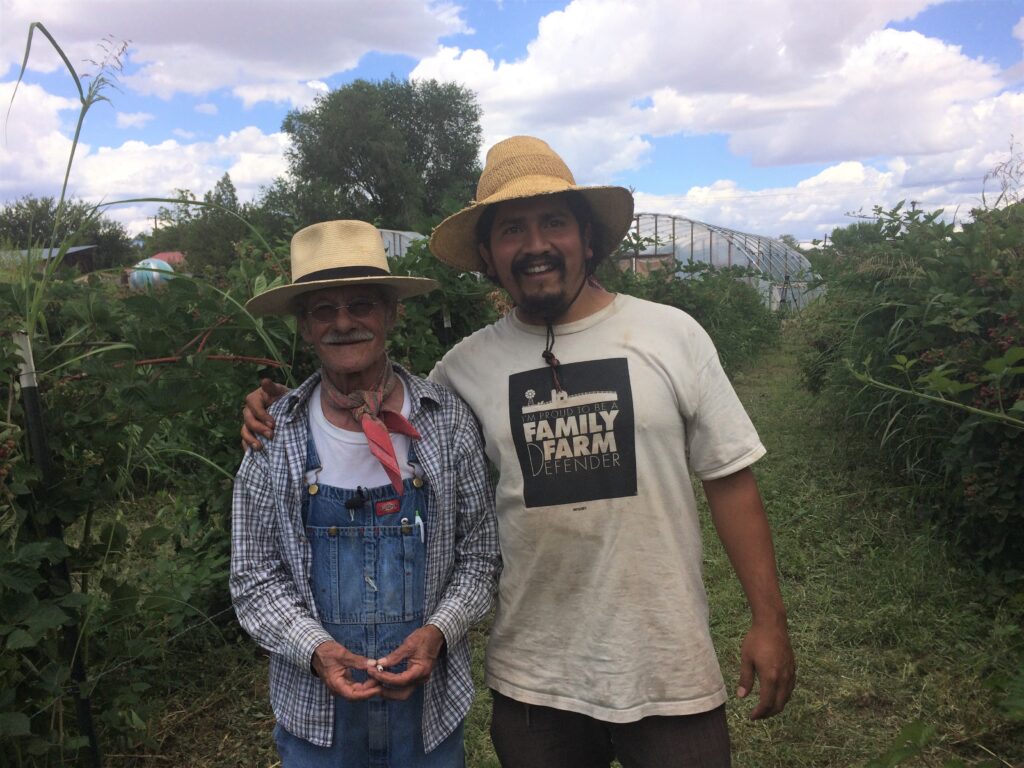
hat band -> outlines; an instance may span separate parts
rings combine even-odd
[[[292,284],[298,284],[310,282],[337,279],[365,277],[392,277],[390,272],[382,268],[365,266],[358,267],[343,267],[321,270],[306,274],[294,280]]]

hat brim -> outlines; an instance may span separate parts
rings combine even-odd
[[[259,294],[246,302],[245,309],[254,316],[282,315],[292,313],[294,300],[304,294],[319,290],[344,286],[377,285],[385,287],[395,292],[399,300],[427,293],[439,287],[439,282],[428,278],[397,276],[371,276],[365,277],[338,278],[279,286]]]
[[[633,221],[634,199],[628,188],[613,186],[597,186],[551,185],[551,177],[538,177],[533,180],[543,179],[545,184],[530,184],[530,177],[526,177],[506,187],[485,200],[476,202],[443,220],[434,230],[429,240],[429,249],[438,260],[459,270],[482,272],[487,268],[480,256],[477,245],[476,228],[480,218],[489,206],[512,200],[559,194],[570,191],[580,193],[589,203],[595,221],[599,224],[594,245],[600,253],[611,253],[618,246],[627,233]]]

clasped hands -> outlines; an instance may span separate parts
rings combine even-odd
[[[399,647],[384,657],[373,659],[353,653],[336,641],[326,641],[315,649],[312,659],[312,668],[333,694],[351,701],[363,701],[379,696],[386,699],[407,700],[417,687],[425,683],[444,646],[444,636],[438,628],[428,624],[412,632]],[[369,678],[359,683],[352,678],[351,670],[365,671]],[[392,673],[385,670],[406,661],[408,666],[402,673]]]

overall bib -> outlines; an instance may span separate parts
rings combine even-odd
[[[354,653],[374,660],[394,650],[411,632],[423,625],[426,547],[426,480],[417,463],[414,445],[410,442],[409,461],[415,476],[404,481],[402,497],[397,495],[390,484],[370,489],[343,489],[316,483],[321,464],[311,435],[307,440],[307,486],[303,502],[305,530],[312,549],[311,583],[321,624],[333,639]],[[277,725],[273,734],[284,768],[464,768],[462,724],[428,755],[424,753],[422,730],[423,687],[419,686],[405,702],[378,698],[356,703],[336,696],[333,747],[323,748],[296,737]],[[355,681],[366,680],[366,672],[356,669],[349,673]],[[404,672],[404,663],[388,671]]]

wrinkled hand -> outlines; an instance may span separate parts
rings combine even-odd
[[[243,408],[243,425],[240,431],[243,451],[249,448],[256,450],[262,450],[263,446],[255,435],[261,435],[267,439],[273,439],[274,420],[269,414],[267,409],[277,400],[288,392],[289,389],[266,378],[260,380],[260,386],[246,396]]]
[[[331,693],[351,701],[361,701],[382,694],[382,687],[379,682],[371,678],[363,682],[355,682],[351,677],[351,668],[362,669],[373,662],[365,657],[352,653],[338,642],[326,641],[315,649],[312,659],[312,667]]]
[[[404,700],[411,696],[415,689],[426,682],[445,643],[444,635],[436,626],[426,625],[412,632],[393,652],[375,661],[369,660],[366,668],[369,675],[386,687],[382,689],[382,696],[389,699]],[[396,665],[406,660],[409,664],[404,672],[396,674],[378,670],[378,666],[386,668]]]
[[[796,671],[795,660],[785,625],[755,623],[748,632],[741,647],[741,666],[737,696],[744,699],[753,688],[755,674],[760,686],[759,701],[748,717],[753,720],[770,717],[781,712],[788,701],[795,685]]]

